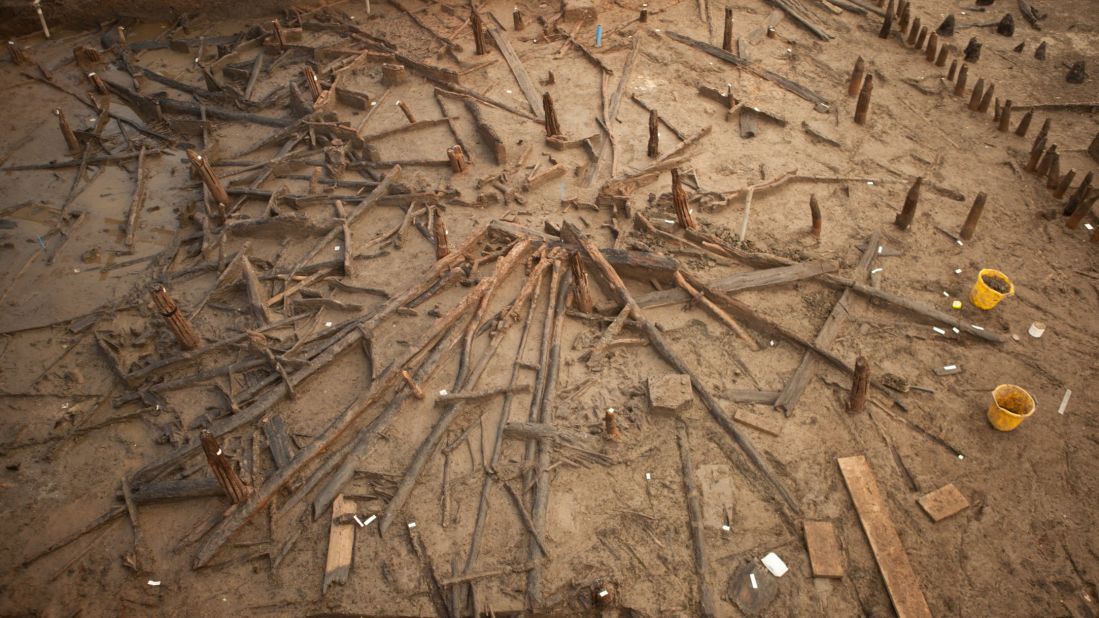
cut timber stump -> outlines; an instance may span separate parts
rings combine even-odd
[[[804,521],[804,528],[806,543],[814,577],[842,578],[844,574],[844,557],[837,538],[834,523],[823,521]]]
[[[919,504],[933,521],[938,522],[963,510],[969,506],[969,502],[961,492],[952,484],[948,484],[940,488],[918,498]]]

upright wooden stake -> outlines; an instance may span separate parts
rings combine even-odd
[[[907,194],[902,211],[897,216],[895,220],[895,225],[902,230],[907,230],[910,226],[913,220],[918,203],[922,184],[922,177],[918,177]]]
[[[555,111],[551,95],[547,92],[543,94],[543,104],[545,120],[544,124],[547,137],[553,137],[562,135]]]
[[[1096,201],[1099,200],[1099,194],[1093,193],[1082,198],[1072,214],[1066,222],[1067,229],[1075,230],[1086,216],[1089,214]]]
[[[434,239],[436,259],[441,260],[450,254],[447,229],[440,210],[436,207],[434,207],[432,230]]]
[[[992,102],[995,89],[995,84],[990,84],[986,90],[977,108],[977,111],[982,114],[988,111]]]
[[[390,63],[382,63],[382,84],[390,87],[398,85],[404,82],[407,74],[404,66],[400,64]]]
[[[903,39],[904,33],[906,32],[911,19],[911,3],[906,0],[899,0],[897,7],[896,13],[898,20],[898,29],[901,34]],[[879,6],[883,6],[885,2],[879,2]]]
[[[639,22],[646,23],[648,18],[648,9],[647,4],[642,4],[640,11],[639,18]]]
[[[811,194],[809,205],[810,205],[811,217],[812,224],[811,227],[811,234],[819,241],[821,236],[822,228],[822,218],[821,213],[817,199],[814,194]]]
[[[1084,178],[1080,186],[1075,191],[1068,201],[1063,212],[1066,216],[1074,214],[1085,200],[1090,190],[1091,184],[1093,180],[1094,172],[1089,172]]]
[[[1000,114],[998,129],[1001,132],[1008,132],[1010,129],[1011,116],[1013,108],[1013,101],[1009,99],[1005,101],[1005,102]]]
[[[935,60],[935,64],[937,67],[941,67],[945,66],[946,62],[949,52],[949,46],[944,43],[940,48],[937,58]]]
[[[191,149],[187,149],[186,152],[188,159],[213,197],[214,201],[223,206],[230,203],[230,199],[220,179],[215,175],[213,170],[204,156]]]
[[[522,31],[525,27],[525,23],[522,12],[520,11],[518,7],[514,7],[513,12],[513,30],[518,31]]]
[[[1050,167],[1047,173],[1047,179],[1046,188],[1052,191],[1058,187],[1061,175],[1060,168],[1060,158],[1059,154],[1053,154],[1052,161]]]
[[[869,376],[869,367],[865,358],[860,355],[856,360],[852,381],[852,385],[847,408],[848,414],[861,414],[865,409],[870,381]]]
[[[467,163],[464,153],[460,145],[455,145],[447,149],[446,153],[453,172],[458,173],[462,172],[466,169]]]
[[[1057,149],[1057,145],[1053,143],[1045,153],[1037,166],[1035,171],[1039,177],[1043,177],[1047,175],[1052,165],[1053,158],[1058,156]]]
[[[959,70],[957,80],[955,84],[954,95],[957,96],[962,96],[965,91],[967,83],[968,65],[963,63]]]
[[[74,154],[81,152],[83,148],[68,122],[62,110],[60,108],[53,110],[58,119],[59,127],[68,146],[70,152]]]
[[[925,58],[928,62],[934,62],[937,57],[938,51],[938,34],[932,31],[929,35],[926,49]]]
[[[616,422],[616,414],[613,408],[609,408],[605,414],[604,420],[606,437],[610,440],[616,442],[621,441],[621,434]]]
[[[151,291],[152,300],[180,344],[185,351],[197,348],[203,341],[194,329],[191,323],[183,314],[168,293],[163,285],[155,285]]]
[[[1028,110],[1023,116],[1019,123],[1019,124],[1015,131],[1017,136],[1024,137],[1028,131],[1033,117],[1033,110]]]
[[[894,18],[894,10],[895,12],[894,0],[888,0],[888,4],[885,13],[883,23],[878,35],[880,39],[887,39],[891,31]]]
[[[276,20],[272,20],[272,24],[273,36],[276,43],[281,51],[286,51],[287,45],[280,23]]]
[[[727,52],[733,53],[733,12],[731,7],[725,7],[724,12],[724,29],[722,49]]]
[[[1035,145],[1038,141],[1044,141],[1049,134],[1051,127],[1051,118],[1046,118],[1042,126],[1036,136],[1034,141]]]
[[[576,294],[575,298],[577,308],[584,313],[592,313],[594,306],[591,296],[590,287],[588,274],[579,252],[570,255],[570,265],[573,276]]]
[[[8,53],[13,64],[18,65],[28,64],[30,61],[23,49],[17,45],[14,40],[9,40],[7,44]]]
[[[470,18],[474,38],[476,55],[485,55],[487,52],[485,41],[484,27],[482,19],[476,11],[472,11]]]
[[[915,47],[917,39],[921,30],[921,21],[919,17],[915,17],[911,23],[906,42],[910,46]]]
[[[865,77],[862,88],[857,101],[857,105],[854,120],[855,124],[865,125],[870,104],[873,87],[873,75],[868,73]]]
[[[958,66],[958,62],[955,58],[951,63],[951,65],[948,71],[947,78],[948,81],[953,81],[957,74]],[[946,47],[944,45],[944,50]]]
[[[1040,159],[1046,148],[1046,139],[1043,137],[1036,141],[1032,148],[1028,162],[1025,168],[1026,171],[1031,172],[1035,172],[1039,163]]]
[[[696,229],[697,225],[694,221],[689,209],[686,194],[681,184],[679,169],[673,168],[671,172],[672,176],[672,191],[673,203],[678,224],[685,229]]]
[[[225,456],[216,439],[210,431],[203,429],[200,434],[200,438],[205,455],[213,475],[224,492],[233,504],[238,504],[247,499],[250,493],[250,488],[243,483],[233,468],[229,459]]]
[[[968,107],[972,111],[976,111],[980,105],[984,92],[984,78],[979,78],[972,92]]]
[[[648,126],[649,128],[649,138],[647,152],[647,156],[651,158],[657,157],[659,153],[659,131],[658,129],[659,117],[655,109],[650,111]]]
[[[318,77],[312,67],[304,64],[302,71],[305,77],[307,84],[307,86],[312,96],[313,101],[316,101],[321,96],[322,92]]]
[[[983,211],[987,196],[985,192],[979,192],[977,195],[959,234],[960,238],[967,241],[973,237],[977,225]]]
[[[858,94],[866,73],[865,62],[862,56],[859,56],[856,61],[850,78],[848,92],[849,96],[854,97]]]
[[[1076,173],[1075,169],[1070,169],[1060,180],[1058,186],[1052,196],[1057,199],[1062,199],[1064,196],[1075,177]]]

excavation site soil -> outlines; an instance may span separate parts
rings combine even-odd
[[[779,0],[521,3],[406,0],[351,0],[320,4],[193,5],[187,14],[114,2],[0,8],[12,31],[0,72],[5,101],[0,123],[0,616],[1099,616],[1099,419],[1096,415],[1099,320],[1099,178],[1099,12],[1092,0],[889,0]]]

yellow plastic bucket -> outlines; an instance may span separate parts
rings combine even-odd
[[[977,280],[971,290],[970,300],[973,305],[983,310],[992,310],[1004,297],[1014,294],[1014,286],[1010,279],[1002,272],[992,269],[981,269],[978,274]],[[999,292],[984,282],[986,277],[999,280],[1006,284],[1008,288],[1007,292]]]
[[[996,387],[992,392],[993,401],[989,405],[987,416],[990,423],[995,429],[1005,432],[1012,431],[1035,411],[1035,402],[1032,396],[1025,390],[1015,385],[1003,384]]]

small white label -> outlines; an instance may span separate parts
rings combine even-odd
[[[884,269],[881,267],[879,267],[872,270],[871,269],[871,274],[876,274],[882,272]]]
[[[334,248],[334,250],[338,252],[339,251],[341,250],[341,246],[340,245],[336,245]]]
[[[960,246],[964,246],[964,244],[962,240],[960,239],[956,239],[956,244]]]
[[[439,395],[441,396],[445,396],[448,395],[448,391],[445,389],[443,389],[439,391]]]
[[[943,293],[944,297],[948,297],[950,296],[948,292],[947,291],[943,291]]]
[[[1084,226],[1088,231],[1092,231],[1094,229],[1093,226],[1089,223],[1085,223]]]
[[[368,526],[374,521],[377,519],[377,515],[370,515],[363,523],[363,527]]]
[[[161,581],[157,580],[151,580],[151,579],[146,582],[150,586],[159,586],[161,585]]]
[[[353,515],[353,519],[360,527],[364,527],[364,525],[363,521],[359,519],[357,515]]]
[[[325,327],[331,327],[333,324],[334,323],[330,321],[326,321],[325,323]]]
[[[216,454],[217,455],[221,456],[223,452],[221,448],[219,448]]]
[[[943,370],[946,371],[952,371],[956,369],[957,369],[957,365],[953,364],[949,365],[947,365],[943,366]]]
[[[754,573],[750,573],[750,579],[751,587],[754,589],[758,589],[758,583],[756,577]]]
[[[727,524],[723,524],[722,526],[722,530],[726,532],[732,531],[731,530],[731,526],[730,526]]]
[[[598,594],[599,599],[600,598],[604,598],[610,594],[607,590],[601,590]]]
[[[761,559],[761,561],[764,565],[774,576],[779,577],[783,576],[789,569],[783,560],[773,552],[770,552]]]
[[[953,270],[955,274],[960,274],[962,273],[962,269],[961,268],[957,268]]]
[[[952,327],[952,331],[956,334],[960,334],[960,329],[957,327]]]
[[[647,472],[645,474],[645,479],[647,480],[651,480],[652,478],[651,473]]]
[[[413,529],[417,526],[416,522],[409,522],[407,525],[409,529]]]
[[[973,324],[971,327],[972,328],[976,330],[982,331],[985,330],[984,328],[978,325]]]
[[[883,250],[883,246],[879,245],[878,244],[877,250],[877,254],[882,254]]]
[[[938,327],[933,327],[933,330],[937,333],[941,335],[945,335],[946,331],[945,330]]]
[[[1072,392],[1070,389],[1066,389],[1065,393],[1058,409],[1058,414],[1064,415],[1066,409],[1070,399]]]

